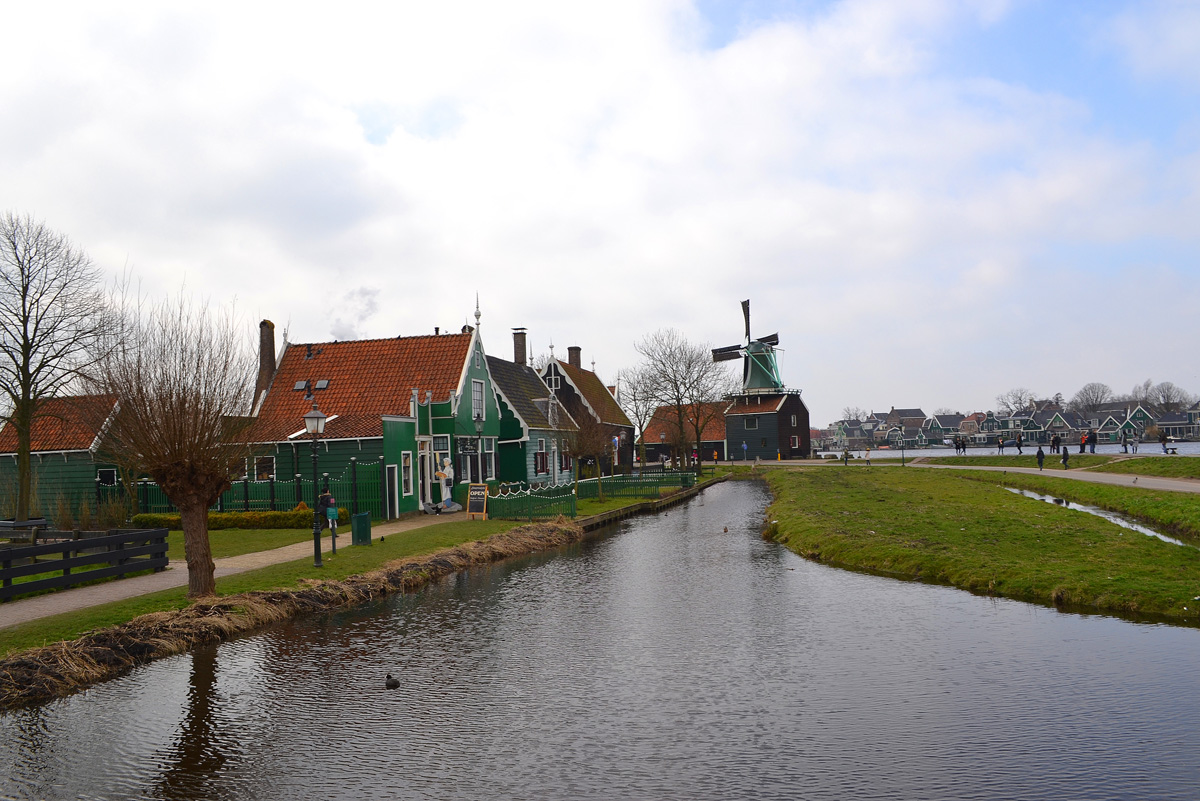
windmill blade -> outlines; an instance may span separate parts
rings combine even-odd
[[[777,332],[772,334],[758,339],[757,341],[765,345],[776,346],[779,344],[779,336]]]
[[[750,300],[746,299],[741,303],[745,322],[745,337],[747,342],[750,341]]]
[[[733,351],[721,353],[714,349],[713,354],[713,362],[719,362],[735,360],[742,358],[742,353],[740,351]]]
[[[740,344],[733,345],[712,349],[712,352],[714,356],[719,354],[734,353],[738,352],[744,349],[745,345]]]

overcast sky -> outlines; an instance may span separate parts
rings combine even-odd
[[[19,3],[5,1],[0,68],[0,208],[31,214],[75,239],[112,276],[127,268],[148,294],[188,290],[238,307],[250,329],[268,317],[295,342],[411,335],[472,324],[477,292],[488,351],[511,358],[511,327],[525,326],[536,352],[576,345],[606,380],[636,361],[635,341],[662,326],[718,347],[742,339],[741,300],[751,298],[754,335],[780,332],[784,380],[802,390],[816,426],[836,419],[844,406],[989,409],[998,393],[1022,385],[1048,396],[1100,380],[1121,393],[1150,377],[1200,393],[1200,336],[1200,2],[1028,0],[671,1],[320,3]]]

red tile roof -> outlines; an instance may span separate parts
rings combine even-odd
[[[660,434],[665,434],[665,442],[671,442],[677,433],[677,423],[674,406],[664,406],[657,409],[643,432],[643,442],[648,445],[660,442]],[[702,432],[701,441],[706,442],[724,441],[726,434],[723,410],[727,403],[723,401],[700,405],[704,415],[709,417]],[[684,408],[685,416],[693,419],[692,410],[696,407],[689,405]],[[691,424],[686,424],[685,429],[690,436],[692,431]]]
[[[621,426],[634,427],[605,385],[595,373],[558,360],[558,365],[584,397],[588,403],[599,416],[601,422]]]
[[[38,415],[34,421],[31,434],[31,452],[59,451],[80,451],[89,449],[106,420],[111,416],[117,399],[111,396],[74,396],[44,399],[39,405]],[[8,422],[0,430],[0,453],[9,454],[17,451],[17,430]]]
[[[249,436],[256,442],[279,442],[303,428],[303,415],[311,410],[314,399],[322,413],[337,418],[327,421],[324,438],[382,437],[382,415],[409,415],[412,390],[417,388],[422,398],[431,390],[434,402],[445,402],[452,391],[457,391],[469,355],[473,334],[464,333],[387,339],[305,344],[289,343]],[[313,399],[306,399],[304,390],[294,390],[295,384],[312,381]],[[329,381],[326,389],[315,389],[319,380]]]

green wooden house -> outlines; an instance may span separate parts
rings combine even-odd
[[[488,355],[487,362],[496,390],[500,412],[500,433],[498,443],[498,476],[501,481],[535,485],[554,485],[570,482],[573,477],[573,466],[570,444],[571,435],[578,428],[573,418],[534,370],[526,364],[525,355],[526,340],[524,329],[514,331],[514,359],[510,361]]]
[[[263,380],[251,435],[260,448],[254,467],[255,480],[293,481],[308,488],[302,496],[314,495],[312,441],[304,431],[303,416],[315,406],[328,417],[324,434],[317,443],[317,482],[328,482],[340,506],[351,507],[349,492],[361,493],[367,498],[366,508],[385,520],[416,511],[430,512],[443,498],[442,482],[435,476],[447,459],[453,471],[452,499],[463,504],[468,482],[497,482],[497,445],[501,426],[499,405],[478,330],[466,325],[460,333],[321,343],[286,343],[273,371],[274,355],[264,348],[262,357],[269,379]]]
[[[102,396],[75,396],[43,399],[31,430],[31,476],[32,482],[31,517],[45,516],[53,521],[58,517],[79,515],[81,506],[86,506],[90,512],[97,512],[99,504],[112,495],[121,494],[119,470],[115,464],[105,458],[102,447],[105,424],[117,410],[114,398]],[[0,501],[3,505],[3,516],[11,517],[15,504],[18,474],[17,457],[17,432],[10,422],[0,427]]]

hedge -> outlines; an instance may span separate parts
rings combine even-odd
[[[208,513],[208,530],[239,529],[311,529],[313,524],[313,514],[311,510],[298,509],[290,511],[273,511],[227,512],[223,513],[213,512]],[[151,528],[165,528],[169,530],[181,530],[180,514],[154,514],[146,513],[134,515],[131,522],[133,526],[140,529]],[[347,508],[338,507],[338,524],[348,524],[351,519]]]

